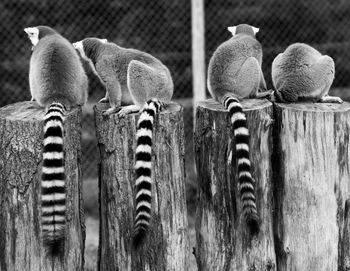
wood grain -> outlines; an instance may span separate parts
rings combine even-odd
[[[198,199],[196,221],[196,237],[197,241],[196,254],[198,270],[209,271],[254,270],[258,271],[265,270],[276,270],[276,266],[272,226],[272,174],[271,165],[272,143],[272,104],[266,100],[251,99],[242,101],[242,105],[246,114],[248,126],[251,136],[250,143],[252,167],[252,174],[256,181],[257,201],[258,212],[262,220],[261,231],[257,236],[250,236],[242,217],[242,208],[238,192],[238,188],[233,130],[231,126],[228,113],[222,105],[212,100],[207,100],[198,104],[197,111],[195,133],[195,150],[198,186]]]
[[[179,105],[172,103],[156,117],[153,135],[153,150],[152,159],[153,163],[152,186],[153,197],[151,230],[144,246],[138,251],[132,250],[131,241],[133,228],[134,170],[134,158],[136,143],[136,124],[140,114],[130,114],[120,119],[115,114],[105,119],[102,115],[102,110],[107,109],[107,105],[99,104],[94,108],[97,138],[101,156],[100,173],[100,233],[99,256],[99,269],[104,271],[113,270],[127,271],[150,270],[188,270],[189,247],[186,202],[185,198],[184,159],[184,133],[182,109]]]
[[[350,198],[349,145],[350,103],[335,104],[299,103],[297,104],[276,104],[275,142],[276,154],[274,167],[276,171],[275,186],[275,200],[276,204],[275,221],[276,252],[279,270],[311,271],[316,270],[350,270],[349,259],[350,255],[349,242],[349,207],[345,208],[345,204]]]
[[[22,102],[6,106],[0,109],[0,244],[0,270],[36,271],[47,270],[82,270],[85,233],[84,218],[82,199],[81,158],[80,142],[81,138],[81,108],[76,108],[66,114],[66,119],[64,123],[65,134],[64,141],[67,202],[65,254],[62,261],[44,258],[41,242],[40,205],[40,190],[43,132],[43,119],[45,111],[34,102]]]

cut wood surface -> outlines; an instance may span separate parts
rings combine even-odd
[[[81,111],[78,107],[67,113],[64,124],[65,134],[64,140],[65,156],[66,188],[67,193],[66,208],[67,206],[65,253],[62,262],[44,257],[41,241],[41,223],[40,190],[43,132],[43,118],[46,110],[40,107],[34,102],[22,102],[6,106],[0,109],[0,224],[0,271],[11,271],[72,270],[83,270],[83,257],[85,232],[82,202],[81,155],[80,143],[81,137]]]
[[[350,270],[349,260],[350,256],[349,237],[350,228],[349,217],[350,179],[349,165],[350,151],[349,141],[350,131],[350,103],[336,104],[299,103],[297,104],[276,104],[275,142],[276,152],[274,166],[276,170],[275,183],[275,200],[276,204],[275,221],[275,231],[276,253],[278,264],[278,270],[313,271],[331,271],[336,270],[343,271]]]
[[[106,118],[102,116],[102,110],[107,109],[109,105],[99,104],[94,108],[97,138],[101,157],[99,184],[100,188],[100,233],[99,256],[99,270],[104,271],[112,270],[127,271],[149,270],[156,271],[188,270],[188,259],[190,251],[188,236],[187,214],[185,197],[184,160],[184,133],[182,109],[178,104],[172,103],[155,118],[153,133],[152,161],[153,165],[152,178],[152,214],[150,232],[143,245],[138,252],[132,251],[131,241],[133,230],[134,176],[134,159],[136,143],[136,124],[140,114],[130,114],[123,118],[112,115]]]
[[[242,214],[242,209],[238,189],[238,179],[236,175],[236,160],[233,130],[230,123],[229,115],[222,105],[213,100],[207,100],[199,103],[197,109],[195,133],[195,150],[198,186],[198,199],[196,221],[196,234],[197,244],[195,252],[198,266],[198,270],[205,271],[247,271],[276,270],[272,224],[272,173],[271,166],[272,144],[272,104],[266,100],[251,99],[242,101],[242,105],[246,114],[248,127],[251,135],[250,142],[250,153],[252,164],[252,175],[256,182],[256,195],[258,212],[262,221],[260,233],[256,236],[252,237],[246,227]]]

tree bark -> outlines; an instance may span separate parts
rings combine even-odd
[[[229,115],[222,105],[212,100],[208,100],[198,103],[195,132],[195,154],[198,179],[198,200],[196,220],[196,236],[197,242],[196,255],[198,270],[218,271],[245,270],[276,270],[272,224],[272,174],[271,165],[272,143],[272,104],[266,100],[251,99],[241,101],[247,118],[247,123],[250,134],[250,153],[252,165],[252,175],[256,181],[257,209],[262,222],[259,235],[251,237],[242,216],[242,208],[239,195],[236,171],[236,160],[233,130],[230,123]]]
[[[105,119],[102,115],[102,110],[107,109],[107,105],[99,104],[95,107],[95,118],[97,138],[101,155],[100,174],[100,222],[99,269],[104,271],[113,270],[127,271],[150,270],[188,270],[189,244],[187,230],[187,214],[185,197],[184,168],[184,142],[182,108],[176,104],[172,103],[156,117],[154,124],[152,162],[153,166],[152,181],[152,193],[153,197],[151,225],[149,234],[140,250],[134,251],[131,245],[133,226],[134,172],[134,158],[136,142],[136,125],[139,114],[130,114],[123,118],[118,118],[115,114]]]
[[[276,213],[275,218],[276,253],[278,264],[278,270],[295,270],[299,271],[350,270],[349,259],[350,255],[349,242],[349,201],[345,209],[346,202],[350,200],[350,166],[349,162],[350,148],[349,144],[350,112],[350,104],[321,104],[299,103],[297,104],[276,104],[276,124],[275,145],[276,149],[275,166],[276,171],[275,180]]]
[[[81,159],[80,139],[81,141],[81,108],[74,109],[66,114],[66,119],[64,123],[65,134],[64,141],[67,201],[65,253],[62,261],[48,258],[44,256],[44,251],[42,247],[41,222],[41,205],[40,190],[42,154],[44,108],[39,107],[35,102],[22,102],[6,106],[0,109],[0,244],[0,270],[4,271],[15,270],[23,271],[60,270],[83,270],[83,260],[85,232],[82,198]]]

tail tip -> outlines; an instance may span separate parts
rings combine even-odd
[[[248,214],[246,218],[246,223],[248,227],[251,234],[254,235],[258,234],[260,230],[260,226],[261,222],[259,216],[255,213],[250,213],[252,214]]]
[[[147,232],[147,231],[143,229],[138,229],[140,230],[135,231],[133,238],[132,243],[134,249],[138,249],[141,246],[145,239]]]
[[[45,252],[46,256],[56,258],[62,258],[64,254],[64,237],[60,237],[60,238],[53,240],[44,240],[44,244]]]

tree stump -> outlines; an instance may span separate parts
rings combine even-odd
[[[66,224],[65,254],[62,262],[45,257],[42,246],[41,223],[41,187],[40,183],[41,179],[43,132],[43,119],[45,112],[44,108],[39,107],[35,102],[22,102],[6,106],[0,109],[0,244],[0,270],[6,271],[15,270],[21,271],[62,270],[83,270],[83,259],[85,232],[82,198],[82,184],[80,164],[81,156],[80,142],[81,130],[81,109],[77,108],[67,113],[64,124],[65,134],[64,140],[65,156],[66,187],[67,195],[66,203],[67,207]]]
[[[95,107],[95,119],[97,138],[101,156],[99,183],[100,189],[99,197],[100,203],[100,232],[99,255],[99,270],[103,271],[116,270],[125,271],[130,270],[134,271],[143,270],[161,271],[166,270],[187,270],[189,253],[187,214],[185,197],[184,162],[184,133],[182,109],[178,104],[172,103],[156,117],[153,133],[152,162],[153,169],[152,174],[152,195],[153,195],[151,224],[149,234],[140,250],[136,251],[132,249],[131,242],[133,230],[134,182],[134,159],[136,143],[136,126],[139,114],[130,114],[123,118],[118,118],[115,114],[105,119],[102,115],[102,110],[107,109],[109,105],[99,104]]]
[[[350,147],[349,142],[350,130],[350,104],[323,104],[300,103],[296,104],[276,104],[276,127],[275,142],[276,152],[275,165],[276,175],[275,180],[276,212],[275,216],[276,244],[276,254],[278,265],[278,270],[317,271],[328,270],[350,270],[349,260],[350,256],[349,235],[350,229],[349,215],[350,183]]]
[[[222,105],[213,100],[208,100],[199,103],[197,109],[195,133],[195,154],[198,179],[198,201],[196,219],[196,234],[197,244],[195,252],[198,266],[198,270],[218,271],[247,270],[253,271],[276,270],[272,224],[272,172],[271,167],[272,141],[272,104],[266,100],[251,99],[242,101],[242,105],[247,118],[247,122],[250,133],[250,151],[252,166],[252,175],[256,181],[256,195],[258,212],[262,221],[260,233],[254,237],[250,235],[243,218],[238,186],[234,137],[233,128],[231,127],[229,115]]]

